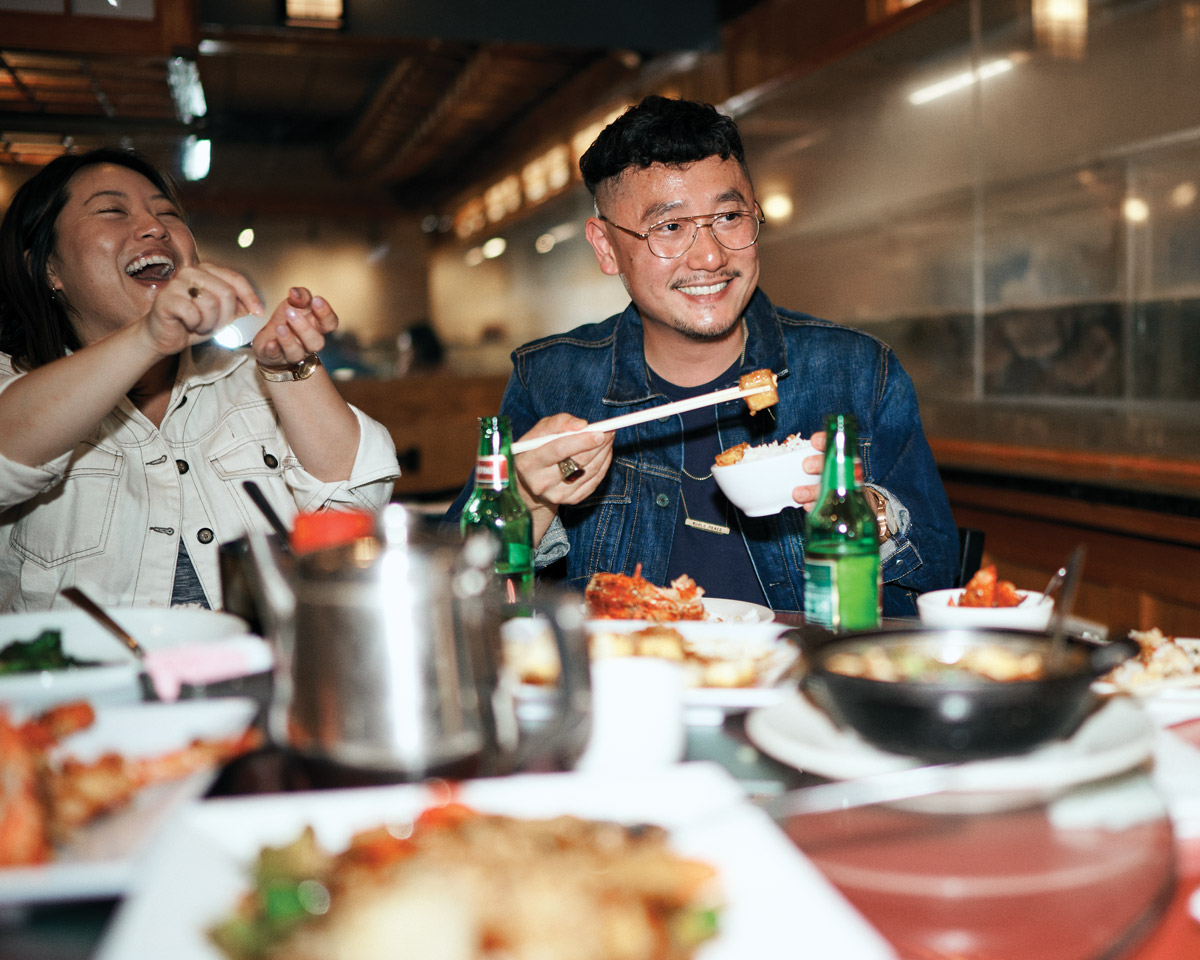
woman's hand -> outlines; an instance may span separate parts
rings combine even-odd
[[[180,268],[171,279],[158,293],[145,322],[156,349],[163,357],[176,354],[189,345],[203,341],[238,317],[247,314],[263,315],[264,306],[246,278],[234,270],[209,264],[197,264]]]
[[[270,319],[252,340],[251,347],[258,361],[264,366],[286,366],[298,363],[311,353],[316,353],[324,348],[326,336],[336,330],[339,324],[338,317],[327,301],[318,296],[313,296],[307,288],[291,287],[287,298],[276,307]]]

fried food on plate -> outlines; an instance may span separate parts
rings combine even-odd
[[[229,738],[195,741],[187,747],[158,756],[131,758],[110,752],[87,764],[68,756],[60,760],[50,754],[69,735],[90,727],[96,718],[92,706],[84,701],[60,705],[18,726],[10,721],[6,712],[0,708],[0,867],[45,863],[53,858],[53,845],[69,839],[74,831],[100,816],[126,805],[139,790],[154,783],[183,778],[197,771],[217,765],[258,746],[262,736],[254,730]]]
[[[480,960],[484,958],[553,958],[557,960],[687,960],[717,929],[716,873],[709,864],[675,855],[662,828],[625,826],[564,816],[536,821],[481,813],[456,802],[428,809],[402,831],[384,826],[355,835],[345,850],[333,855],[321,847],[310,827],[288,846],[263,849],[251,872],[255,882],[231,916],[210,930],[210,938],[232,960],[375,960],[382,957],[436,957],[440,960]]]
[[[635,619],[656,621],[701,620],[705,618],[705,611],[701,599],[705,592],[688,575],[682,575],[671,582],[670,587],[661,587],[651,584],[641,576],[642,564],[638,563],[633,576],[616,573],[600,572],[594,573],[585,590],[585,600],[589,616],[602,619]]]

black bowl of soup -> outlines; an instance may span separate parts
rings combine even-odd
[[[883,750],[936,762],[954,762],[1019,754],[1073,734],[1096,705],[1091,682],[1137,652],[1137,644],[1123,639],[1101,644],[1079,638],[1066,638],[1064,657],[1051,658],[1051,639],[1043,633],[1001,629],[915,628],[844,634],[815,646],[806,644],[805,690],[839,725],[856,731],[864,740]]]

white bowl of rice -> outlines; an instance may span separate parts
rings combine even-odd
[[[724,466],[719,462],[712,466],[713,476],[725,496],[747,516],[756,517],[776,514],[788,507],[800,508],[791,493],[797,486],[819,485],[821,473],[819,462],[815,474],[805,471],[804,461],[810,457],[824,457],[810,441],[793,434],[785,440],[754,446],[744,444],[723,452],[718,460],[737,460]]]

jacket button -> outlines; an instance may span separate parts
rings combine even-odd
[[[178,459],[176,463],[179,474],[186,474],[190,468],[186,460]]]
[[[655,501],[658,507],[664,508],[670,505],[671,499],[666,493],[661,493],[656,496]]]
[[[212,542],[214,538],[214,532],[209,528],[201,528],[197,534],[197,540],[203,544],[208,544]]]
[[[263,459],[264,463],[268,468],[273,469],[277,467],[279,462],[274,455],[263,450]]]

